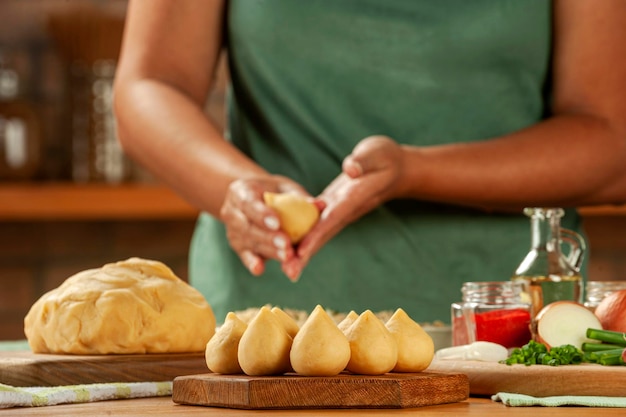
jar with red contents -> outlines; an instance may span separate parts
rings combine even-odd
[[[472,343],[476,341],[485,341],[497,343],[507,348],[521,347],[531,340],[531,305],[529,300],[522,300],[523,287],[521,282],[507,281],[489,281],[487,282],[465,282],[462,287],[462,302],[451,304],[452,321],[453,345],[457,346]]]

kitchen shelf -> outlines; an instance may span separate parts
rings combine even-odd
[[[194,220],[198,213],[196,209],[167,187],[157,184],[132,183],[115,185],[98,184],[46,183],[0,183],[0,221],[5,221],[104,220]],[[626,205],[582,207],[578,211],[585,217],[612,216],[626,216]]]
[[[11,183],[9,184],[0,184],[0,221],[21,221],[98,220],[176,220],[193,219],[199,214],[197,210],[168,188],[157,184],[121,184],[117,185],[97,184],[49,183]]]
[[[581,207],[577,209],[580,215],[584,217],[591,217],[614,216],[626,216],[626,205],[603,205],[599,206],[595,206]]]

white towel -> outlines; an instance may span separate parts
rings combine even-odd
[[[492,401],[502,401],[505,405],[514,407],[543,406],[553,407],[564,406],[578,406],[601,407],[626,407],[626,397],[583,396],[562,396],[540,397],[535,397],[521,394],[500,392],[492,396]]]
[[[16,387],[0,384],[0,408],[40,406],[74,403],[80,403],[119,399],[139,398],[146,397],[168,396],[172,394],[172,382],[167,380],[162,382],[107,383],[62,386],[54,387]]]

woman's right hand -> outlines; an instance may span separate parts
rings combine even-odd
[[[295,257],[295,252],[287,234],[280,229],[280,222],[276,212],[265,204],[263,197],[264,192],[284,193],[293,192],[310,197],[302,186],[285,177],[275,175],[235,180],[229,185],[220,213],[220,218],[226,227],[227,237],[231,246],[248,270],[255,276],[261,275],[265,269],[265,261],[269,259],[275,259],[283,263]],[[288,274],[290,279],[295,279]]]

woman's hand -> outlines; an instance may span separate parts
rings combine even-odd
[[[306,191],[298,184],[282,176],[265,176],[252,179],[240,179],[231,183],[220,211],[220,217],[226,228],[227,237],[231,246],[251,273],[257,276],[263,273],[266,259],[276,259],[284,263],[293,259],[295,252],[287,234],[280,229],[280,223],[276,212],[265,204],[263,198],[263,192],[283,193],[292,192],[304,195],[308,195]]]
[[[342,172],[317,198],[318,204],[324,208],[318,223],[301,242],[297,248],[296,254],[283,262],[283,269],[292,279],[296,279],[314,254],[329,240],[346,226],[385,202],[403,195],[403,180],[404,160],[402,147],[386,136],[372,136],[362,140],[344,160],[342,166]]]

